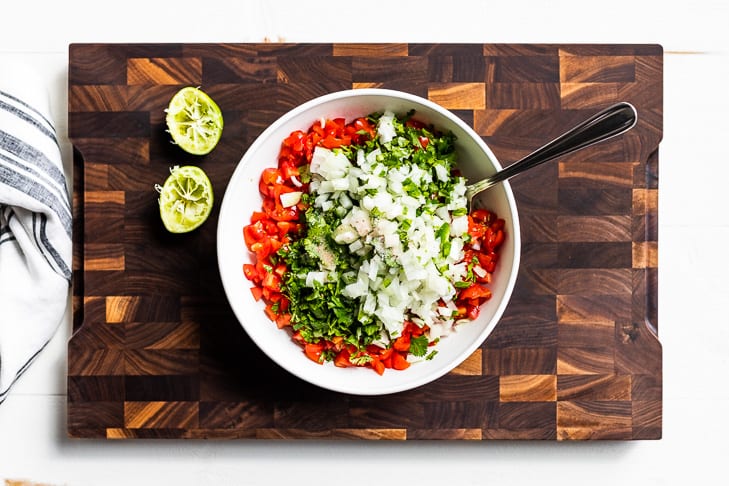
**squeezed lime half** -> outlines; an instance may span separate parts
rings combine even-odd
[[[171,168],[170,175],[162,186],[156,184],[155,188],[160,193],[159,202],[161,218],[166,229],[172,233],[184,233],[192,231],[205,222],[212,210],[214,199],[212,185],[206,173],[197,166],[186,166],[180,167],[176,166]]]
[[[224,124],[221,110],[212,98],[197,87],[185,87],[178,91],[172,98],[166,110],[166,123],[170,134],[173,140],[182,150],[195,155],[206,155],[214,149],[221,137]]]

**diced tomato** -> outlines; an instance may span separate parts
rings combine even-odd
[[[279,237],[282,238],[286,235],[290,233],[296,233],[301,229],[301,224],[290,221],[279,221],[278,220],[276,224],[279,232]]]
[[[350,354],[349,350],[345,348],[340,351],[336,356],[334,360],[334,365],[340,367],[346,367],[353,366],[353,364],[350,360]]]
[[[250,288],[251,294],[252,294],[255,301],[259,301],[261,299],[263,291],[261,287],[255,286]]]
[[[257,258],[260,260],[262,260],[269,256],[271,252],[271,244],[270,239],[262,239],[264,240],[257,241],[250,246],[250,250],[255,253]]]
[[[274,273],[280,277],[281,278],[283,277],[287,270],[287,268],[285,264],[282,263],[277,265],[274,269]]]
[[[265,213],[261,211],[254,211],[252,214],[251,219],[251,223],[254,223],[258,221],[263,220],[268,218],[266,214],[267,213]]]
[[[274,200],[270,197],[265,197],[263,200],[262,204],[262,208],[264,212],[268,215],[275,209],[275,204]]]
[[[306,343],[304,346],[304,351],[307,357],[318,364],[322,364],[322,352],[324,348],[323,343],[310,344],[312,343]]]
[[[485,209],[479,208],[471,211],[470,215],[473,220],[479,223],[488,223],[492,213]]]
[[[477,274],[474,270],[475,277],[477,282],[483,284],[487,284],[491,282],[491,276],[492,274],[486,270],[482,268],[481,267],[481,272],[484,274],[482,275]]]
[[[275,168],[267,168],[263,170],[259,183],[259,190],[262,195],[270,197],[274,186],[281,184],[283,181],[279,170]]]
[[[360,144],[375,138],[376,130],[374,125],[366,118],[362,117],[356,119],[345,127],[345,133],[351,137],[353,143]]]
[[[395,339],[393,343],[393,348],[397,351],[408,351],[410,347],[410,335],[403,335]]]
[[[492,263],[492,254],[490,253],[477,253],[476,256],[481,267],[485,269]]]
[[[471,244],[472,244],[480,240],[485,235],[486,231],[486,226],[476,221],[473,217],[469,216],[468,219],[468,233],[472,239]]]
[[[270,248],[270,253],[273,254],[277,252],[283,245],[283,242],[276,237],[273,237],[269,239],[271,250]]]
[[[261,279],[260,275],[258,271],[255,266],[256,265],[250,264],[243,264],[243,271],[246,278],[251,281],[256,281]]]
[[[262,284],[263,288],[266,288],[275,292],[280,292],[281,288],[280,289],[281,279],[279,276],[272,272],[268,272],[263,279]]]
[[[351,144],[351,137],[347,136],[344,136],[340,138],[334,137],[336,136],[329,135],[320,142],[323,147],[330,149],[346,146]]]
[[[282,314],[278,315],[275,321],[278,328],[280,329],[289,326],[291,322],[291,317],[292,317],[290,313],[284,313],[286,314]]]
[[[480,313],[480,306],[478,305],[468,305],[467,307],[466,316],[468,319],[473,320],[477,319]]]
[[[288,160],[281,164],[281,173],[282,177],[287,181],[291,181],[291,177],[299,177],[300,173],[299,169],[292,160]]]
[[[397,352],[392,355],[392,367],[397,370],[403,370],[408,368],[411,364],[402,353]]]
[[[278,230],[276,224],[276,222],[268,218],[259,221],[254,224],[261,225],[264,231],[266,236],[278,235]]]
[[[264,225],[263,220],[257,220],[256,222],[245,226],[243,230],[244,240],[249,250],[253,244],[259,241],[263,238],[267,236]]]
[[[414,128],[419,129],[425,128],[425,124],[417,120],[413,119],[408,119],[405,123],[406,126]]]
[[[391,357],[394,352],[393,348],[382,348],[380,352],[379,353],[379,358],[384,361],[387,360]]]
[[[485,298],[490,298],[492,292],[487,288],[477,283],[465,289],[459,293],[458,298],[460,300],[465,300]]]
[[[267,304],[269,305],[266,305],[264,310],[266,314],[270,320],[275,322],[277,317],[277,313],[274,311],[273,306],[272,304]]]
[[[286,208],[280,205],[280,201],[275,207],[275,209],[270,213],[272,218],[278,222],[283,221],[295,221],[299,219],[299,210],[297,206],[293,206]]]
[[[303,140],[306,135],[302,130],[298,130],[291,133],[283,142],[283,147],[288,147],[299,153],[302,149]]]
[[[425,333],[429,329],[427,325],[419,326],[410,320],[405,323],[403,334],[409,334],[410,336],[417,337]]]
[[[277,204],[280,204],[280,195],[287,193],[297,191],[298,189],[287,185],[282,183],[283,184],[277,184],[273,187],[272,192],[272,196]]]
[[[504,240],[504,234],[503,230],[499,229],[494,236],[493,240],[490,246],[494,249],[498,248],[503,242]]]
[[[371,362],[370,361],[370,365],[379,375],[383,375],[383,374],[385,370],[385,366],[383,362],[378,358],[373,358]]]

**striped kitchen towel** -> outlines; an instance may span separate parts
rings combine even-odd
[[[27,67],[2,65],[0,69],[0,403],[5,399],[10,388],[50,340],[58,328],[67,306],[71,279],[71,242],[72,220],[71,205],[58,142],[50,115],[47,91],[38,75]]]

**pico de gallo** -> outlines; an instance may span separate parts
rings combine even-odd
[[[333,362],[337,367],[366,366],[381,374],[387,369],[404,370],[417,360],[434,358],[436,343],[458,325],[478,317],[481,305],[492,297],[489,285],[498,261],[499,249],[505,238],[504,220],[488,209],[467,210],[465,179],[457,172],[454,134],[441,133],[415,119],[412,112],[399,116],[385,111],[347,121],[342,118],[316,120],[307,131],[296,130],[283,140],[276,167],[263,169],[258,186],[263,203],[243,229],[243,237],[254,261],[243,265],[244,276],[251,281],[253,298],[265,304],[265,313],[279,328],[287,329],[309,359],[318,363]]]

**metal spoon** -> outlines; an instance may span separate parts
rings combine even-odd
[[[467,186],[466,193],[469,208],[472,208],[472,200],[479,193],[496,184],[543,163],[565,155],[623,133],[635,126],[637,119],[637,112],[631,104],[626,102],[620,102],[605,109],[592,116],[565,133],[511,165],[482,180]]]

